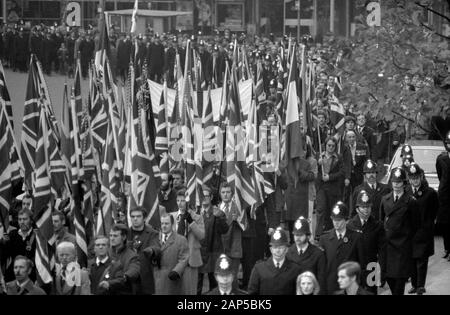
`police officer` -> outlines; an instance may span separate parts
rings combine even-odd
[[[417,201],[418,205],[417,211],[414,216],[415,225],[417,230],[413,238],[413,261],[411,281],[413,287],[407,293],[416,293],[419,295],[425,294],[425,285],[427,272],[428,260],[430,256],[434,255],[434,222],[437,216],[438,204],[438,196],[436,191],[428,186],[428,184],[424,176],[424,172],[418,164],[412,163],[408,169],[408,176],[411,186],[413,194]]]
[[[437,223],[442,230],[443,234],[445,254],[444,254],[443,258],[447,258],[450,262],[450,196],[450,130],[444,139],[444,145],[447,151],[438,156],[436,163],[436,168],[438,177],[440,182],[438,190],[439,206],[438,216],[437,219]]]
[[[413,156],[413,152],[412,147],[408,144],[404,144],[402,147],[400,157],[402,157],[402,158],[408,155]]]
[[[214,274],[216,280],[219,286],[206,293],[206,295],[246,295],[246,292],[239,289],[233,287],[234,276],[231,259],[224,254],[222,254],[216,261],[215,265]]]
[[[356,201],[356,210],[357,214],[348,222],[347,228],[360,232],[362,245],[364,249],[365,259],[366,265],[361,266],[362,272],[361,285],[369,291],[376,295],[377,293],[376,278],[368,276],[377,268],[377,263],[381,261],[385,244],[385,235],[382,223],[376,219],[371,215],[373,207],[372,199],[367,191],[363,190],[358,193]]]
[[[384,226],[386,237],[386,243],[385,258],[381,266],[382,272],[382,282],[386,279],[393,295],[403,295],[405,290],[405,285],[407,280],[411,275],[411,267],[413,263],[412,255],[413,237],[415,233],[414,216],[417,210],[417,202],[413,196],[406,191],[407,179],[405,169],[398,167],[392,170],[391,178],[392,192],[382,198],[380,209],[381,218],[384,222]]]
[[[296,291],[296,281],[297,277],[300,273],[300,266],[299,266],[285,257],[288,250],[288,233],[279,226],[272,235],[270,243],[272,256],[266,260],[258,263],[255,265],[252,271],[248,287],[248,293],[251,295],[295,295]]]
[[[371,215],[377,220],[381,219],[380,218],[379,210],[382,197],[390,192],[391,190],[389,186],[385,184],[381,183],[377,181],[378,168],[377,163],[371,160],[367,160],[364,164],[363,169],[364,179],[364,183],[356,187],[353,193],[353,205],[357,205],[357,198],[359,194],[362,190],[366,191],[371,201],[372,207]],[[353,208],[352,216],[356,215],[356,208]]]
[[[268,93],[267,98],[272,97],[276,98],[277,96],[277,80],[275,79],[271,79],[269,83],[269,95]]]
[[[339,201],[333,208],[331,212],[331,217],[334,228],[328,231],[322,235],[319,242],[319,246],[324,250],[327,262],[326,275],[327,273],[326,286],[326,291],[328,294],[332,294],[339,289],[337,279],[337,275],[338,267],[343,263],[349,261],[356,261],[361,265],[365,265],[363,249],[361,239],[361,233],[347,228],[348,208],[343,202]]]
[[[308,220],[301,216],[294,224],[293,234],[295,243],[290,247],[286,256],[290,260],[298,264],[301,268],[300,272],[310,271],[315,275],[321,288],[325,288],[326,284],[326,261],[324,251],[320,248],[310,243],[311,232]]]

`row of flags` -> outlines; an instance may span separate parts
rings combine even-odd
[[[120,90],[114,80],[108,58],[107,31],[104,20],[100,40],[97,44],[94,65],[90,70],[88,95],[85,102],[81,90],[81,67],[78,61],[73,89],[65,85],[60,122],[56,119],[40,64],[35,55],[31,56],[24,110],[20,154],[14,138],[11,106],[3,69],[0,64],[0,148],[2,155],[9,158],[0,160],[0,206],[2,222],[6,222],[11,204],[13,186],[22,180],[26,189],[33,193],[33,210],[37,236],[36,261],[40,278],[44,283],[49,283],[54,265],[54,245],[51,213],[57,199],[70,198],[70,214],[73,218],[79,261],[84,266],[87,262],[89,241],[99,234],[107,235],[120,208],[142,206],[148,211],[147,222],[158,229],[160,222],[160,210],[158,196],[161,174],[182,166],[184,170],[188,204],[194,209],[200,207],[203,187],[213,185],[213,177],[226,180],[230,185],[234,194],[233,204],[239,212],[238,224],[246,230],[248,215],[245,210],[250,209],[249,216],[254,219],[256,210],[275,189],[277,170],[281,160],[286,161],[291,174],[296,174],[297,160],[305,156],[303,140],[300,136],[300,121],[302,112],[308,130],[312,120],[310,108],[314,92],[314,63],[306,63],[305,50],[301,51],[301,70],[297,64],[297,45],[290,42],[288,49],[283,50],[280,67],[284,72],[277,108],[279,124],[272,136],[277,141],[266,156],[261,156],[259,149],[264,145],[270,132],[262,127],[261,105],[265,100],[262,84],[262,64],[258,62],[256,79],[249,69],[246,52],[235,43],[232,61],[227,63],[220,100],[220,123],[214,122],[212,92],[210,85],[204,100],[205,84],[202,76],[200,57],[188,41],[185,59],[185,70],[181,71],[180,56],[176,56],[176,82],[173,109],[169,116],[169,101],[167,84],[162,87],[157,114],[153,114],[150,92],[152,82],[146,79],[145,66],[142,72],[131,63],[128,81]],[[244,111],[241,101],[239,82],[252,79],[249,110]],[[125,206],[122,201],[127,177],[131,178],[129,198]],[[171,153],[177,150],[183,153],[181,160]],[[223,148],[217,147],[216,143],[224,143]],[[267,166],[272,166],[272,170],[267,172]],[[215,160],[206,157],[217,156]]]

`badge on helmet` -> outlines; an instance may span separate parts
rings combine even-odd
[[[357,203],[356,205],[360,207],[367,207],[372,205],[372,203],[368,194],[365,190],[361,190],[363,191],[360,191],[357,197]]]
[[[309,235],[311,234],[308,220],[303,217],[301,217],[295,222],[294,226],[293,233],[295,235]]]
[[[394,169],[391,176],[391,182],[402,182],[406,181],[406,173],[403,168],[398,167]]]
[[[286,231],[280,227],[278,227],[272,235],[271,237],[270,244],[272,246],[287,246],[289,242],[288,241],[288,237]]]
[[[332,219],[340,220],[341,219],[346,219],[348,215],[348,211],[347,207],[343,202],[339,201],[340,202],[337,202],[332,211],[331,216]]]
[[[220,275],[224,275],[222,276],[228,275],[233,273],[232,269],[231,268],[231,261],[229,257],[228,257],[224,254],[223,254],[217,259],[215,267],[215,274]]]
[[[365,164],[364,163],[363,172],[366,173],[377,173],[377,164],[371,160],[367,160]]]

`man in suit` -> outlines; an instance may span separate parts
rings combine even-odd
[[[296,291],[296,280],[300,272],[300,266],[286,258],[289,243],[288,240],[288,232],[278,227],[272,235],[270,243],[272,256],[265,261],[260,262],[255,265],[252,271],[248,287],[248,291],[249,295],[295,295]]]
[[[33,230],[32,213],[26,208],[19,211],[18,216],[19,229],[14,229],[8,233],[8,240],[3,240],[0,244],[0,248],[2,252],[2,261],[13,260],[19,255],[25,256],[34,262],[34,260],[36,249],[36,236]],[[10,264],[7,268],[5,274],[5,281],[7,282],[11,281],[15,278],[14,271],[14,265]],[[36,281],[36,271],[33,266],[30,276],[32,281]]]
[[[359,139],[363,140],[364,142],[368,147],[369,152],[368,154],[368,158],[372,157],[372,153],[374,148],[376,139],[374,135],[375,131],[370,127],[366,125],[366,120],[367,122],[366,116],[362,113],[361,113],[356,116],[357,121],[357,125],[355,129],[355,131]]]
[[[339,286],[341,290],[335,293],[335,295],[373,295],[371,292],[367,291],[359,284],[360,280],[361,272],[361,266],[356,262],[350,261],[342,264],[338,267],[338,280]]]
[[[147,214],[147,210],[142,207],[137,207],[130,210],[131,226],[128,237],[129,246],[139,255],[140,269],[140,280],[137,289],[137,294],[142,294],[149,295],[154,294],[155,286],[154,282],[153,269],[154,262],[156,262],[159,258],[161,253],[159,239],[159,233],[149,225],[145,224],[145,218]]]
[[[417,211],[414,215],[414,219],[417,230],[413,238],[413,261],[411,281],[412,289],[407,293],[417,293],[419,296],[426,292],[425,287],[427,273],[428,261],[430,256],[434,255],[434,223],[437,215],[438,205],[438,197],[437,193],[434,189],[429,187],[427,182],[424,176],[424,172],[418,164],[412,163],[408,170],[408,176],[414,198],[416,198],[418,206]]]
[[[105,275],[111,263],[111,260],[108,253],[109,245],[109,240],[106,236],[102,235],[97,235],[95,239],[94,244],[95,259],[93,259],[88,263],[89,269],[89,276],[91,284],[91,293],[94,295],[100,295],[106,292],[98,287],[101,280]]]
[[[444,253],[443,258],[447,258],[450,262],[450,130],[446,135],[444,139],[444,146],[447,152],[445,152],[438,156],[436,160],[436,169],[438,177],[440,182],[438,190],[439,205],[439,209],[437,219],[437,224],[441,229],[443,234],[445,255]]]
[[[418,210],[417,202],[414,197],[405,190],[407,182],[406,173],[403,168],[397,167],[392,170],[391,177],[392,192],[382,198],[380,209],[381,218],[384,222],[384,226],[386,237],[386,243],[385,258],[381,267],[382,283],[385,278],[393,295],[404,295],[405,287],[407,279],[411,276],[411,268],[413,264],[413,237],[416,231],[414,216]]]
[[[364,176],[363,173],[363,167],[366,161],[369,157],[369,153],[367,145],[363,143],[357,141],[357,137],[355,132],[350,130],[346,134],[346,144],[344,147],[343,152],[344,168],[347,170],[346,175],[346,179],[349,179],[352,189],[353,189],[362,184]]]
[[[189,258],[189,250],[186,238],[174,231],[175,220],[173,216],[169,214],[163,214],[161,217],[161,231],[160,235],[161,249],[162,252],[160,261],[154,273],[155,277],[155,294],[160,295],[183,295],[183,284],[181,278],[187,266]]]
[[[136,292],[135,288],[136,284],[139,279],[140,264],[138,256],[134,251],[127,246],[127,236],[129,232],[127,226],[122,224],[116,224],[111,227],[109,238],[110,244],[111,263],[107,268],[102,278],[100,279],[98,287],[107,295],[130,295]]]
[[[205,235],[205,227],[202,215],[196,214],[194,210],[188,208],[186,201],[186,191],[182,189],[177,192],[177,200],[178,210],[176,218],[175,231],[186,238],[188,242],[189,254],[188,264],[185,269],[182,278],[184,295],[197,295],[198,273],[199,269],[203,264],[200,250],[201,246],[200,241],[204,239]]]
[[[223,254],[215,261],[215,268],[214,275],[217,282],[218,286],[210,291],[205,295],[246,295],[246,292],[236,288],[233,288],[233,271],[231,267],[231,259],[224,254]]]
[[[385,234],[383,224],[371,215],[373,207],[372,200],[368,192],[363,190],[359,192],[356,201],[356,214],[347,224],[348,228],[357,231],[361,233],[361,240],[364,250],[365,260],[364,258],[365,265],[361,265],[362,271],[362,277],[360,283],[362,286],[375,295],[377,294],[377,286],[376,279],[368,278],[376,266],[371,265],[367,265],[371,263],[379,263],[383,257],[383,251],[385,247]]]
[[[33,262],[28,258],[24,256],[20,255],[15,257],[14,262],[14,268],[15,280],[10,282],[6,283],[6,295],[46,295],[44,291],[40,288],[34,285],[32,281],[29,277],[33,269]]]
[[[327,263],[327,278],[326,289],[328,294],[332,294],[338,290],[337,275],[337,270],[339,265],[347,261],[356,261],[363,265],[364,265],[364,254],[361,239],[361,233],[351,230],[347,226],[348,209],[345,204],[339,201],[334,207],[331,213],[331,217],[334,228],[322,235],[320,239],[319,245],[325,252]]]
[[[88,272],[85,270],[80,268],[76,261],[76,246],[74,243],[67,241],[63,241],[57,245],[56,252],[59,264],[56,268],[56,274],[54,278],[52,290],[52,295],[91,295],[90,286],[90,282]]]
[[[173,183],[173,179],[172,174],[162,173],[161,176],[161,181],[160,190],[158,196],[159,204],[164,207],[167,213],[169,213],[177,211],[176,196],[176,192],[172,187]]]
[[[231,260],[232,264],[232,269],[234,273],[234,285],[237,285],[237,276],[239,269],[240,261],[243,256],[242,243],[242,238],[243,226],[237,222],[242,209],[237,209],[236,203],[232,202],[233,195],[231,187],[227,182],[223,182],[220,188],[220,194],[222,202],[219,205],[219,209],[225,213],[228,229],[226,233],[222,235],[222,240],[225,253]]]
[[[201,251],[203,264],[199,271],[199,278],[197,290],[197,294],[201,296],[203,285],[204,275],[208,275],[209,285],[209,292],[217,286],[214,274],[214,269],[215,263],[220,255],[224,250],[222,239],[222,235],[228,231],[228,225],[226,221],[225,213],[212,205],[211,201],[213,196],[210,187],[203,187],[203,193],[202,206],[200,213],[203,217],[205,228],[205,237],[201,242]]]
[[[380,220],[380,215],[379,211],[382,197],[391,192],[391,188],[387,185],[377,181],[378,172],[378,168],[377,163],[371,160],[367,160],[364,164],[363,170],[364,176],[364,183],[363,183],[355,188],[353,194],[353,205],[356,205],[358,195],[364,190],[368,194],[371,201],[371,214],[376,220]],[[356,216],[356,206],[352,211],[352,216]]]
[[[318,110],[317,115],[318,122],[318,126],[317,128],[313,128],[313,142],[315,152],[321,152],[325,151],[325,142],[328,137],[330,134],[330,129],[327,125],[327,115],[325,111],[323,110]]]
[[[312,272],[316,277],[322,290],[326,288],[326,260],[324,252],[322,249],[310,243],[310,237],[311,233],[309,223],[307,219],[301,217],[295,222],[293,234],[295,243],[289,249],[286,256],[288,259],[296,263],[300,266],[300,273],[308,271]]]

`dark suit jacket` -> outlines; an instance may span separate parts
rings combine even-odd
[[[97,266],[96,259],[93,259],[88,262],[89,272],[89,276],[91,284],[91,293],[94,295],[99,295],[107,293],[102,289],[98,288],[98,284],[100,283],[101,279],[104,279],[104,277],[108,271],[108,267],[109,267],[111,263],[111,259],[109,257],[108,260],[103,264],[99,266]]]
[[[9,295],[46,295],[46,293],[40,288],[34,285],[31,280],[28,281],[26,285],[22,288],[19,289],[19,287],[16,282],[15,280],[10,282],[6,283],[6,294]]]
[[[300,272],[300,266],[286,258],[280,269],[277,269],[273,261],[272,256],[265,261],[256,264],[253,269],[250,278],[248,286],[248,291],[249,295],[296,295],[296,280]]]
[[[349,261],[357,261],[361,266],[365,266],[364,256],[365,258],[364,251],[361,240],[361,233],[354,231],[347,227],[345,236],[343,240],[338,240],[335,229],[330,230],[321,236],[319,243],[325,252],[327,264],[327,280],[326,289],[328,294],[331,294],[339,289],[337,281],[337,268],[343,263]]]
[[[300,256],[298,252],[295,243],[289,249],[286,256],[287,258],[300,266],[300,273],[307,271],[312,272],[316,276],[322,291],[322,288],[326,288],[326,259],[324,251],[315,245],[309,244],[307,250]]]
[[[356,295],[374,295],[374,294],[366,290],[360,286],[359,285],[358,291],[357,289]],[[340,290],[336,292],[335,291],[334,295],[347,295],[346,291],[344,290]]]
[[[161,248],[159,240],[159,232],[154,229],[150,226],[146,225],[142,234],[140,234],[139,238],[135,240],[131,237],[132,233],[130,229],[129,238],[130,242],[129,246],[135,250],[139,257],[140,269],[139,275],[140,280],[137,285],[137,294],[143,294],[150,295],[155,293],[155,287],[153,271],[153,266],[157,264],[161,255]],[[151,248],[152,252],[151,254],[144,250],[150,248]]]
[[[369,157],[369,152],[368,148],[365,144],[356,142],[355,159],[355,164],[353,164],[353,159],[351,150],[349,145],[345,145],[343,149],[343,157],[345,172],[345,178],[350,179],[351,181],[352,187],[356,187],[360,185],[363,181],[363,168],[364,164]]]
[[[324,182],[322,179],[322,168],[319,164],[318,169],[318,174],[317,183],[318,189],[323,189],[327,191],[327,193],[340,198],[342,197],[343,188],[345,176],[345,172],[343,160],[341,156],[337,154],[337,158],[333,158],[330,170],[329,176],[330,178],[328,182]]]
[[[383,272],[387,278],[409,278],[412,264],[412,249],[413,243],[412,241],[417,229],[414,219],[414,215],[418,210],[417,202],[414,197],[405,192],[395,204],[393,192],[383,197],[380,210],[382,218],[384,221],[384,227],[386,235],[386,249],[385,253],[386,257],[384,266],[381,266]]]

